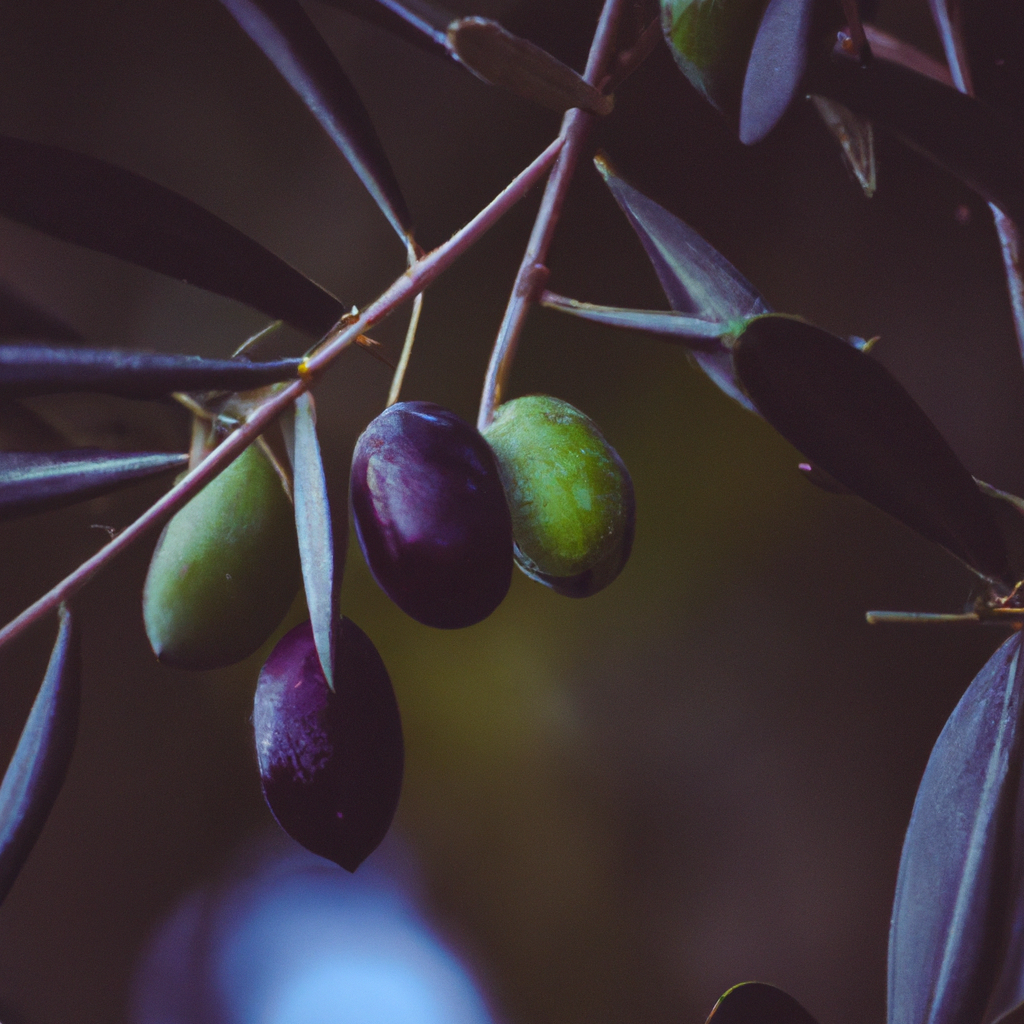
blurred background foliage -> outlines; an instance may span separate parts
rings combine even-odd
[[[721,395],[670,345],[534,311],[513,374],[511,393],[549,392],[578,406],[598,422],[632,470],[639,511],[633,559],[614,586],[583,603],[563,599],[517,575],[507,601],[486,623],[458,633],[434,631],[405,618],[375,587],[352,544],[342,607],[378,644],[399,695],[407,741],[406,781],[396,827],[417,868],[429,918],[475,973],[497,1020],[527,1024],[701,1021],[725,987],[752,978],[785,987],[825,1024],[851,1024],[883,1015],[888,916],[902,836],[929,748],[957,698],[1004,634],[996,630],[865,626],[865,608],[958,610],[969,594],[968,570],[858,501],[821,493],[799,478],[793,449]],[[881,335],[875,352],[921,402],[974,474],[1002,488],[1023,491],[1021,376],[995,238],[980,200],[889,138],[879,139],[879,194],[864,200],[810,105],[798,102],[764,144],[744,150],[660,50],[623,87],[594,140],[636,186],[693,225],[760,289],[769,303],[841,334]],[[141,631],[140,592],[152,540],[90,586],[78,601],[85,630],[85,689],[79,746],[64,790],[30,862],[0,912],[0,1012],[6,1024],[126,1021],[132,978],[147,939],[184,893],[224,872],[241,845],[274,828],[259,791],[248,720],[260,655],[224,673],[185,674],[157,666]],[[299,102],[217,2],[0,1],[0,131],[80,150],[143,173],[212,209],[351,303],[365,304],[401,271],[404,259],[386,223]],[[373,114],[426,246],[437,245],[496,193],[555,134],[559,120],[316,1],[309,7]],[[226,355],[263,323],[251,310],[0,221],[0,276],[101,344]],[[403,398],[433,400],[473,419],[486,360],[537,204],[534,196],[431,289]],[[579,170],[550,259],[552,289],[588,301],[663,309],[666,304],[638,242],[590,165]],[[0,526],[1,610],[5,621],[72,568],[159,494],[155,484],[113,498]],[[388,369],[354,350],[318,386],[321,439],[336,508],[343,509],[350,447],[387,396]],[[83,442],[124,448],[186,444],[187,420],[174,407],[71,397],[36,404]],[[489,15],[581,67],[599,4],[509,0],[458,10]],[[12,750],[53,638],[42,629],[0,653],[0,751]],[[877,21],[938,55],[925,5],[883,0]],[[394,354],[405,326],[397,316],[374,335]],[[276,346],[297,352],[307,341],[282,333]]]

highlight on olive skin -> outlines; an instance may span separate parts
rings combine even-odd
[[[266,641],[284,618],[299,588],[301,578],[293,508],[271,463],[255,443],[183,507],[164,528],[150,564],[143,595],[143,615],[147,636],[156,656],[167,664],[190,669],[213,669],[236,663],[254,653]]]
[[[377,583],[402,610],[422,624],[442,628],[461,628],[484,620],[504,599],[512,578],[512,525],[494,455],[479,431],[453,413],[427,401],[395,404],[371,422],[358,440],[353,455],[350,486],[353,517],[362,552]]]
[[[629,558],[635,530],[635,498],[631,479],[625,464],[589,417],[564,401],[549,396],[535,395],[518,398],[500,406],[484,435],[495,454],[512,518],[516,563],[525,574],[567,596],[582,597],[596,593],[614,580]]]
[[[351,620],[343,617],[337,625],[334,670],[335,692],[327,686],[308,621],[288,632],[276,646],[260,673],[255,698],[253,719],[257,759],[265,798],[280,827],[307,849],[352,871],[382,842],[394,815],[400,793],[404,763],[404,748],[398,707],[388,673],[373,643]]]

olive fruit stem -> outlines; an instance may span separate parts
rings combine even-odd
[[[452,237],[412,265],[357,317],[345,316],[300,367],[301,377],[275,393],[256,409],[204,459],[143,514],[53,588],[0,629],[0,648],[49,614],[80,589],[121,552],[159,526],[248,447],[295,399],[311,388],[318,376],[361,334],[380,321],[402,303],[420,293],[495,224],[543,176],[564,145],[559,136],[494,199]]]
[[[564,143],[550,175],[492,352],[485,378],[476,428],[482,432],[490,425],[496,407],[500,404],[519,338],[529,309],[543,289],[547,278],[547,270],[544,264],[573,173],[596,116],[579,108],[572,108],[564,116],[559,137]],[[584,79],[590,85],[598,86],[613,55],[617,28],[626,0],[605,0],[589,53]]]

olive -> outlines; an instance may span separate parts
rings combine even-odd
[[[304,847],[352,872],[380,844],[390,825],[399,799],[404,763],[404,749],[398,707],[386,668],[372,642],[350,619],[342,618],[337,626],[334,673],[335,692],[328,688],[308,621],[287,633],[277,644],[260,673],[255,696],[253,720],[258,764],[264,796],[273,815],[285,831]]]
[[[512,533],[510,517],[494,456],[481,434],[457,415],[429,402],[405,402],[391,406],[368,425],[354,448],[350,486],[353,518],[364,557],[378,584],[401,609],[422,624],[442,628],[460,628],[483,620],[501,603],[510,585],[512,566]]]
[[[295,597],[301,578],[293,509],[273,466],[257,445],[252,445],[176,514],[163,530],[150,564],[143,595],[143,614],[147,636],[158,659],[169,664],[190,669],[212,669],[232,664],[254,653],[279,625]]]
[[[484,435],[495,454],[512,518],[516,562],[527,575],[569,596],[590,596],[615,579],[629,557],[635,528],[635,502],[631,478],[622,460],[591,419],[568,403],[548,396],[534,395],[516,399],[500,406]]]

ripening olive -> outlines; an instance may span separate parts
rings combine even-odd
[[[512,518],[516,562],[526,574],[568,596],[589,596],[615,579],[628,559],[634,535],[635,506],[632,482],[624,463],[591,420],[569,404],[553,397],[536,395],[518,398],[499,407],[484,436],[495,453]]]
[[[157,657],[168,664],[191,669],[211,669],[233,664],[254,653],[280,623],[299,589],[300,569],[293,510],[274,468],[257,445],[252,445],[176,514],[163,531],[150,564],[143,595],[143,615],[148,638]]]
[[[478,431],[453,413],[429,402],[406,402],[393,405],[369,424],[354,448],[351,477],[351,501],[356,531],[365,559],[378,584],[401,609],[422,624],[443,628],[460,628],[483,620],[500,604],[510,586],[512,565],[512,534],[509,513],[493,453]]]
[[[397,806],[403,773],[404,749],[398,707],[386,668],[372,642],[346,617],[337,626],[334,674],[335,692],[326,683],[308,621],[287,633],[274,649],[259,675],[253,717],[257,757],[264,796],[275,818],[289,835],[309,850],[353,872],[384,838]]]

